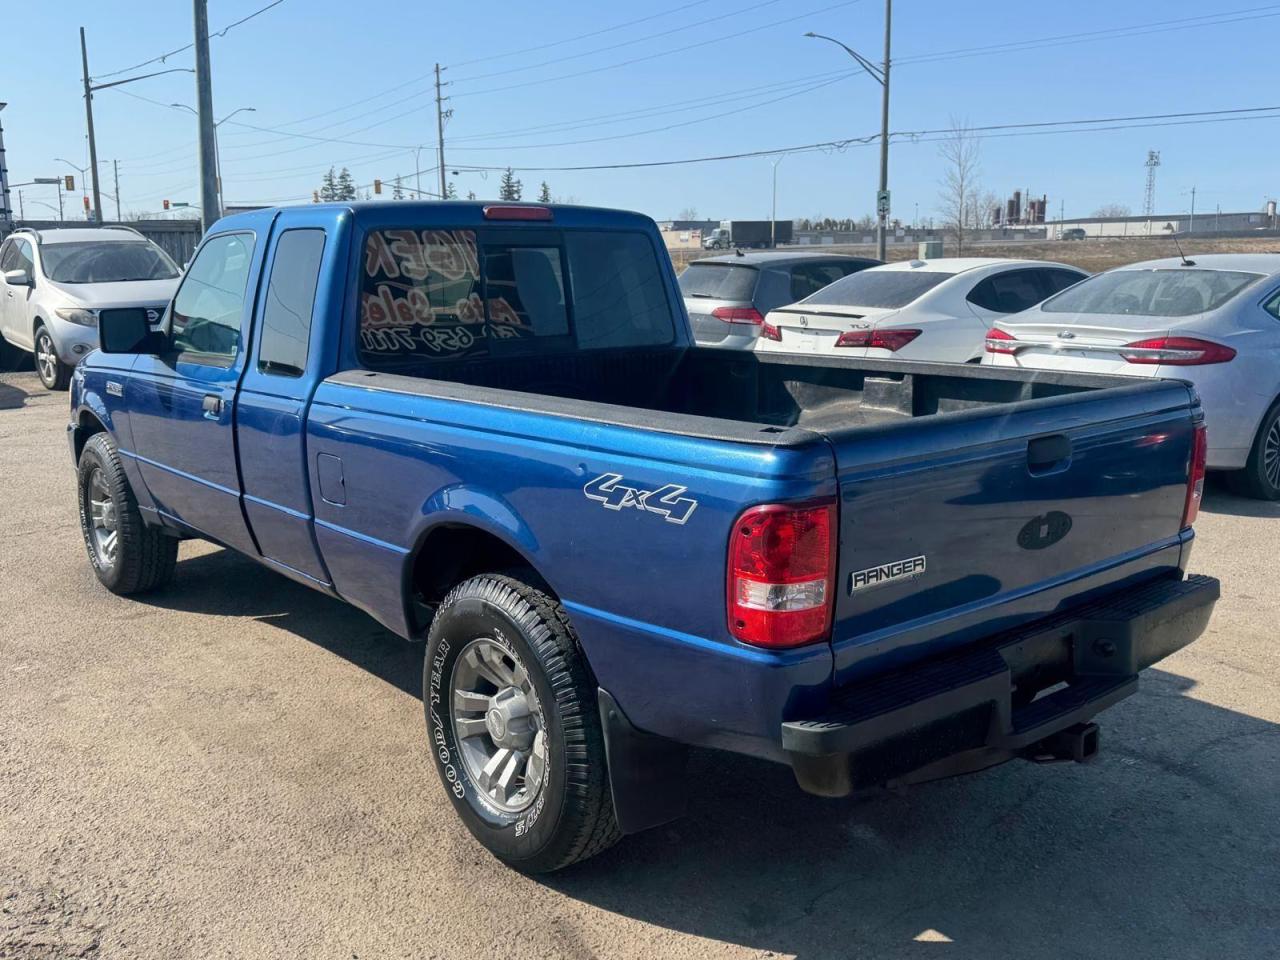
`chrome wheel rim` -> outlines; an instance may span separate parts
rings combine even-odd
[[[42,331],[37,339],[35,351],[37,370],[42,380],[47,385],[56,382],[56,376],[58,359],[51,339],[47,333]]]
[[[491,638],[477,638],[462,649],[453,668],[450,686],[454,729],[459,752],[468,775],[490,804],[505,813],[521,813],[535,801],[545,780],[547,768],[547,741],[540,703],[527,672],[509,650]]]
[[[100,566],[107,570],[113,567],[116,561],[118,546],[118,526],[116,509],[101,468],[95,468],[90,477],[88,488],[90,536],[95,556]]]
[[[1273,489],[1280,489],[1280,417],[1272,422],[1263,445],[1263,463],[1264,473],[1269,483]]]

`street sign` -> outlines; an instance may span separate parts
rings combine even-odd
[[[878,216],[882,218],[888,216],[890,209],[890,192],[887,190],[877,191],[876,200],[876,207]]]

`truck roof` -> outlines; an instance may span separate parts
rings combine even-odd
[[[263,217],[279,215],[287,220],[296,214],[332,213],[335,220],[347,214],[363,225],[378,224],[395,225],[412,223],[416,225],[448,227],[509,223],[516,224],[529,222],[506,218],[488,219],[483,211],[489,207],[543,208],[552,211],[550,226],[594,227],[639,227],[657,230],[653,220],[642,213],[608,208],[562,204],[523,203],[492,200],[457,201],[371,200],[338,203],[304,204],[267,208],[230,215],[218,221],[217,229],[222,230],[261,222]]]

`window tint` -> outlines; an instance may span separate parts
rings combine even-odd
[[[149,241],[130,241],[111,240],[101,241],[47,243],[42,246],[45,273],[51,280],[70,284],[175,279],[178,275],[177,268],[164,252]]]
[[[906,305],[955,275],[950,273],[930,271],[888,270],[870,269],[849,275],[829,285],[803,302],[816,305],[833,305],[878,308],[898,308]]]
[[[366,241],[361,297],[360,332],[363,361],[371,367],[388,368],[425,361],[583,349],[669,343],[675,334],[662,267],[648,238],[641,234],[565,231],[562,246],[544,241],[545,231],[532,243],[499,242],[470,230],[372,230]]]
[[[800,300],[813,294],[851,272],[834,263],[797,264],[792,270],[791,279],[791,293],[794,300]]]
[[[1067,270],[1052,268],[1045,268],[1038,271],[1041,275],[1046,296],[1051,296],[1087,278],[1083,275]]]
[[[238,352],[247,282],[251,266],[254,237],[250,234],[231,234],[211,238],[200,248],[183,281],[173,302],[170,333],[172,350],[187,355],[186,359],[219,365],[230,366]]]
[[[1038,282],[1040,270],[1025,269],[1009,271],[991,276],[977,284],[967,297],[969,301],[980,307],[996,312],[1008,314],[1022,311],[1041,301],[1047,295]]]
[[[1118,269],[1086,279],[1045,302],[1040,309],[1050,313],[1137,315],[1164,317],[1189,316],[1218,308],[1247,287],[1261,279],[1261,275],[1241,272],[1186,268],[1166,269]]]
[[[758,275],[757,268],[720,263],[708,263],[694,262],[687,267],[677,279],[683,296],[689,298],[704,298],[730,300],[750,301],[753,297]]]
[[[258,367],[265,372],[300,377],[306,365],[313,309],[325,239],[325,231],[318,229],[297,229],[284,232],[278,241],[266,293]]]

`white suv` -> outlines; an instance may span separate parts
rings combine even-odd
[[[48,389],[65,390],[73,367],[98,344],[98,311],[103,308],[146,307],[153,324],[158,324],[178,284],[180,270],[163,250],[128,226],[78,229],[18,229],[0,245],[0,332],[8,343],[35,355],[35,368]]]

